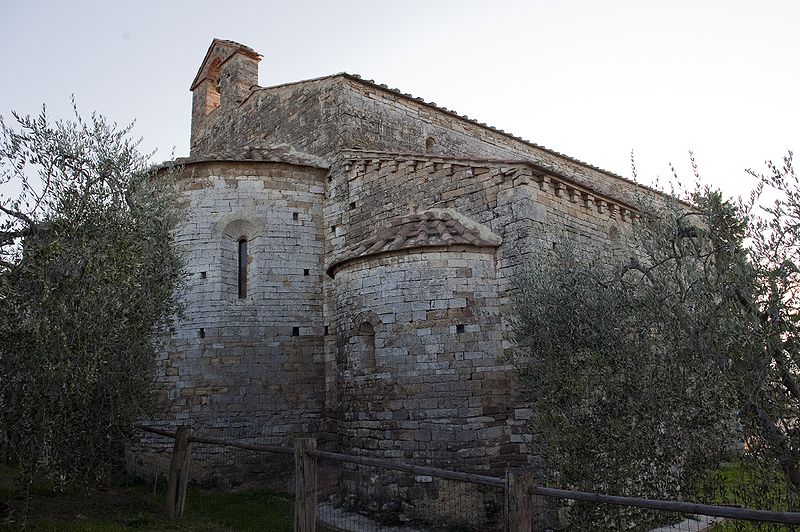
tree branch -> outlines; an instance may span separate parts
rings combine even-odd
[[[35,223],[29,216],[19,211],[13,210],[0,205],[0,211],[1,211],[8,215],[23,221],[32,227]]]
[[[624,276],[627,272],[632,271],[637,271],[643,274],[652,284],[656,284],[655,277],[652,275],[651,268],[646,268],[639,260],[634,257],[633,256],[627,264],[623,264],[622,269],[620,276]]]
[[[751,402],[749,409],[756,414],[756,418],[760,427],[763,429],[765,436],[775,450],[780,452],[778,459],[786,472],[789,480],[795,490],[800,490],[800,474],[792,458],[790,449],[787,443],[787,438],[767,413],[765,410]]]

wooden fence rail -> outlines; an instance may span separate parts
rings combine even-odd
[[[502,488],[506,485],[503,478],[445,470],[431,467],[419,466],[385,460],[359,456],[354,456],[331,452],[323,451],[313,451],[309,454],[319,458],[324,458],[336,461],[351,463],[413,473],[419,475],[425,475],[450,480],[460,481],[470,483],[493,487]]]
[[[530,488],[530,494],[534,495],[606,504],[628,506],[665,511],[752,521],[785,524],[800,524],[800,512],[781,512],[733,507],[682,502],[615,496],[597,493],[576,491],[534,486]]]
[[[294,455],[294,450],[289,447],[242,443],[229,440],[225,440],[195,436],[190,436],[189,441],[193,443],[227,446],[248,450],[290,455]],[[136,426],[141,430],[171,438],[176,438],[176,433],[154,427],[146,426]]]

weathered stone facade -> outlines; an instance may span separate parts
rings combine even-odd
[[[513,351],[510,295],[518,268],[567,242],[585,256],[601,260],[618,251],[633,214],[634,183],[376,83],[345,74],[271,87],[256,87],[259,54],[239,44],[214,40],[193,84],[192,150],[179,180],[187,215],[177,235],[190,271],[186,313],[163,354],[156,382],[159,401],[151,423],[166,426],[185,422],[208,436],[255,437],[262,443],[287,444],[297,435],[317,435],[327,447],[341,451],[496,474],[509,466],[532,462],[525,427],[531,413],[521,401],[519,375],[509,356]],[[142,470],[163,459],[148,440],[131,451],[131,468]],[[196,474],[227,476],[212,450],[196,461]],[[249,473],[276,474],[271,464],[253,463]],[[246,275],[246,293],[242,298],[239,275]],[[244,241],[247,267],[238,263]]]

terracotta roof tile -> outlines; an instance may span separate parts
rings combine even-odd
[[[498,247],[502,239],[487,228],[459,214],[450,212],[445,208],[417,213],[413,213],[395,218],[375,231],[374,235],[362,241],[353,244],[344,249],[334,260],[328,268],[329,275],[337,265],[359,258],[384,252],[421,247],[465,245],[480,247]]]
[[[329,167],[328,163],[319,157],[295,150],[286,144],[279,145],[257,147],[245,146],[240,148],[217,150],[200,156],[179,158],[171,163],[186,164],[198,162],[219,161],[227,161],[246,162],[250,161],[286,163],[325,169]]]

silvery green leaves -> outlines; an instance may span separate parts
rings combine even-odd
[[[99,114],[83,119],[76,111],[74,120],[50,122],[44,110],[36,117],[14,115],[15,125],[4,122],[0,128],[0,180],[5,194],[0,205],[0,363],[0,446],[20,467],[25,483],[44,476],[56,485],[89,484],[109,474],[123,459],[123,449],[137,416],[147,409],[158,333],[169,324],[179,306],[177,290],[183,275],[182,263],[172,245],[171,231],[176,221],[169,170],[156,176],[130,136],[131,127],[118,127]]]
[[[719,192],[699,187],[683,201],[652,195],[641,198],[638,221],[626,236],[627,249],[614,257],[589,259],[569,250],[556,250],[522,275],[518,283],[516,336],[529,357],[527,391],[535,413],[531,428],[538,438],[539,451],[545,456],[547,479],[556,486],[640,497],[693,499],[758,507],[792,507],[799,484],[796,421],[800,412],[800,389],[797,384],[800,337],[798,322],[798,228],[800,196],[789,157],[781,167],[771,166],[768,176],[760,176],[749,201],[727,202]],[[593,530],[656,524],[662,516],[578,503],[568,510],[573,523],[593,523]],[[734,460],[748,477],[736,490],[725,486],[726,500],[713,499],[721,493],[719,469],[724,460]],[[791,489],[773,490],[776,472]],[[767,193],[775,202],[763,210],[758,207]]]

